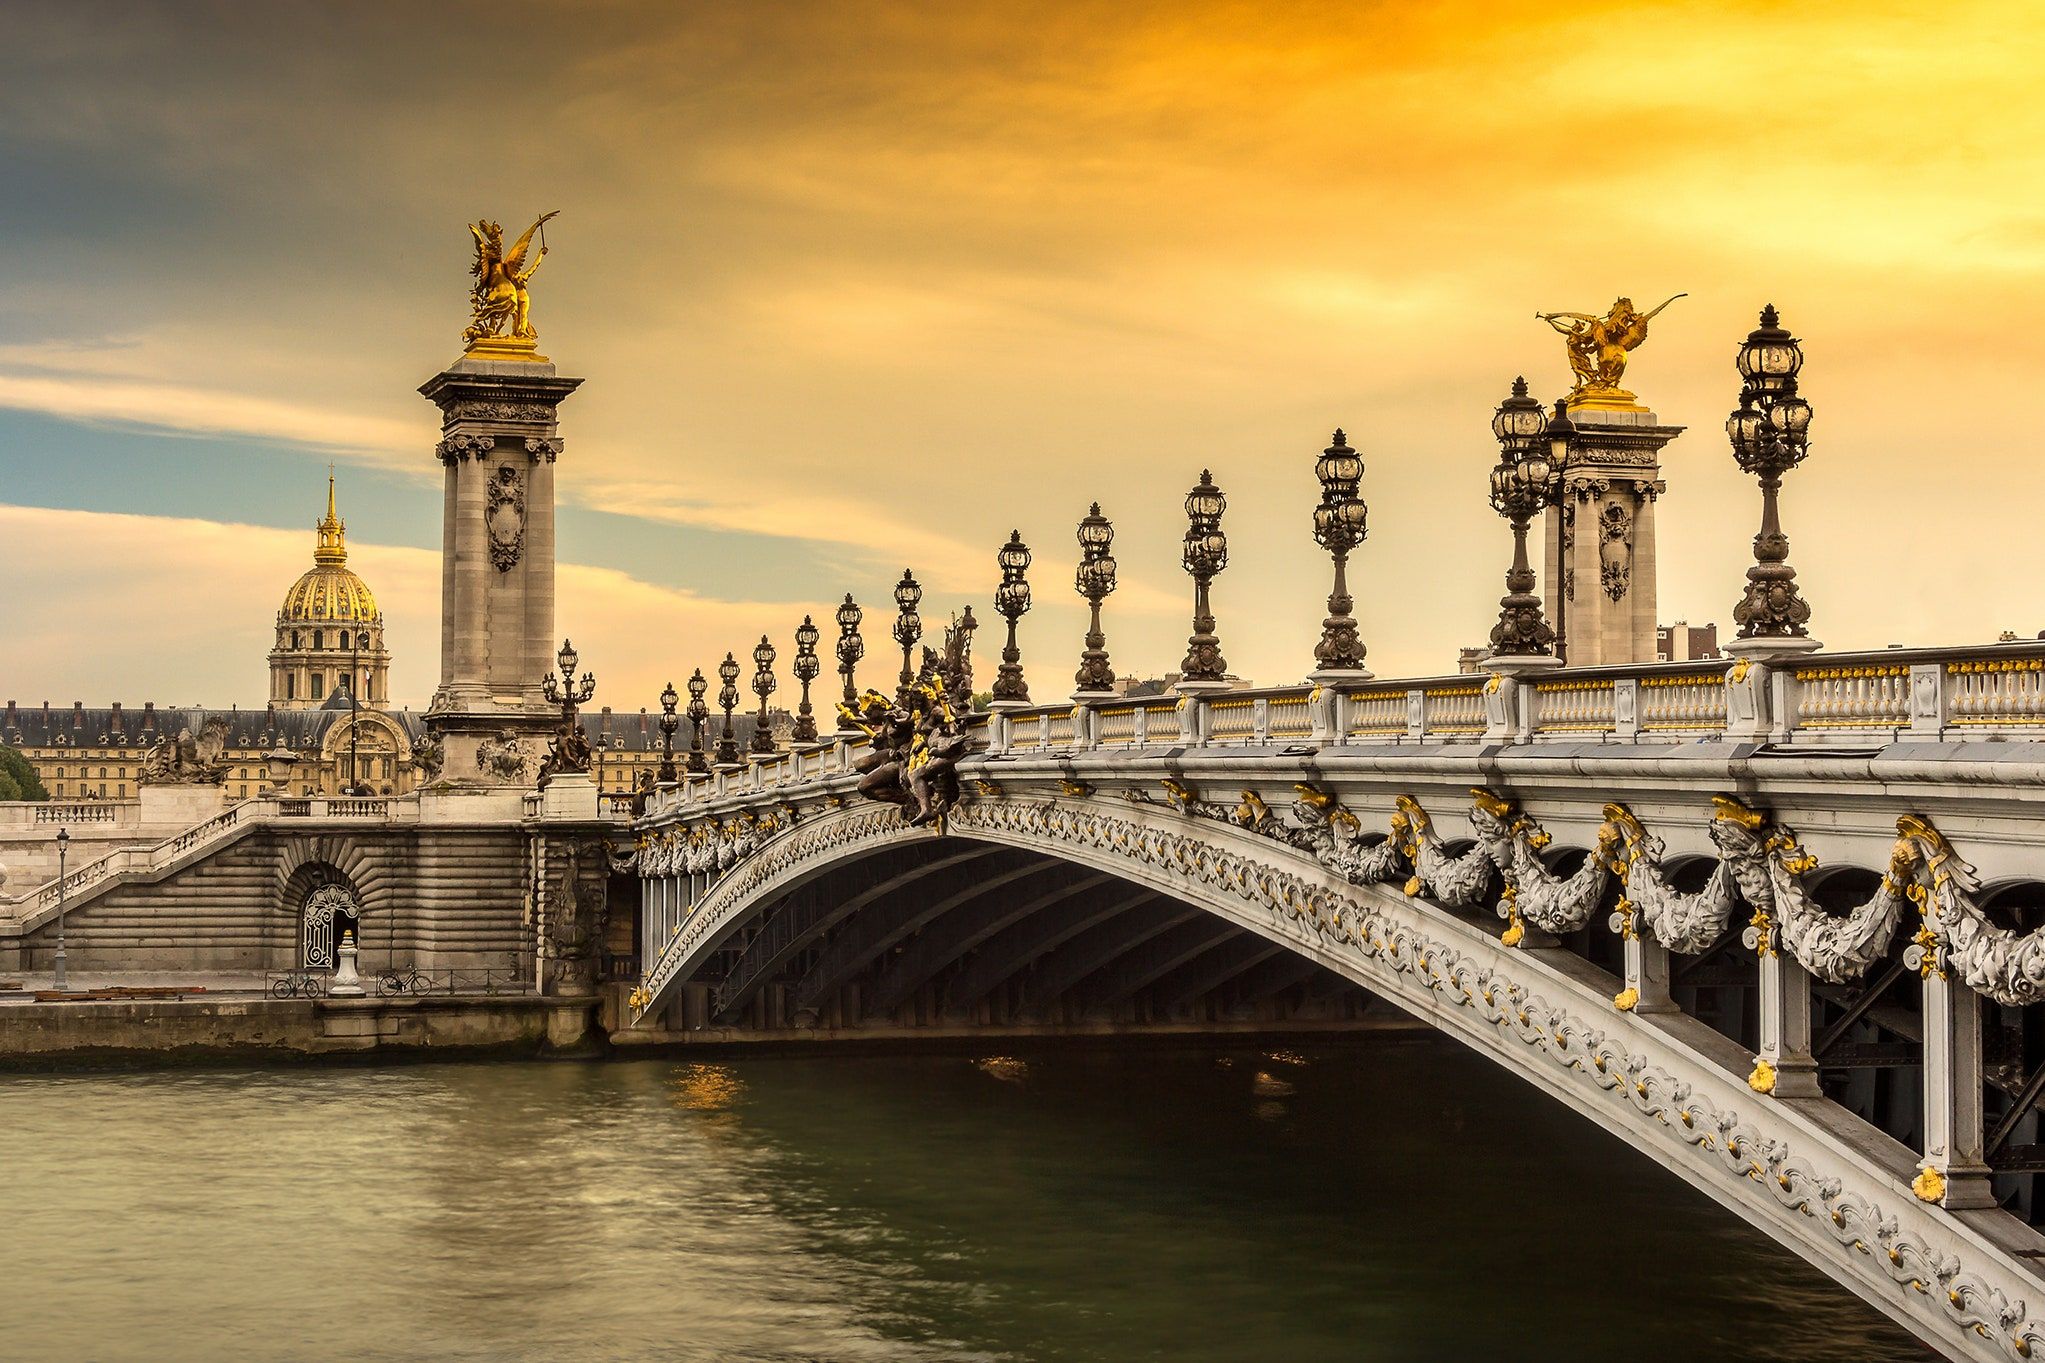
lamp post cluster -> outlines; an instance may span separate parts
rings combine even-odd
[[[1195,583],[1192,631],[1181,667],[1181,691],[1224,686],[1228,666],[1220,648],[1210,603],[1211,582],[1227,565],[1227,540],[1220,524],[1227,500],[1208,470],[1203,470],[1199,481],[1190,491],[1184,503],[1189,523],[1182,543],[1182,564]]]
[[[1779,523],[1778,496],[1783,474],[1799,465],[1808,454],[1808,428],[1812,413],[1810,405],[1796,393],[1803,356],[1797,341],[1781,324],[1772,304],[1761,311],[1759,325],[1743,342],[1735,362],[1743,381],[1739,408],[1729,416],[1726,427],[1737,463],[1743,471],[1758,478],[1763,500],[1761,527],[1753,540],[1754,562],[1747,571],[1747,588],[1733,612],[1740,640],[1802,640],[1811,610],[1797,588],[1794,569],[1787,563],[1789,542]]]
[[[728,651],[726,657],[716,668],[721,685],[718,695],[718,703],[723,713],[723,729],[715,752],[715,765],[721,768],[735,768],[742,765],[736,740],[733,713],[739,701],[737,682],[742,670],[733,653]]]
[[[1114,529],[1096,501],[1079,524],[1076,535],[1082,556],[1075,575],[1075,590],[1089,602],[1090,618],[1080,665],[1075,675],[1075,698],[1112,694],[1115,676],[1107,651],[1101,624],[1101,603],[1116,587],[1117,564],[1111,553]]]
[[[559,680],[551,673],[544,678],[542,689],[546,700],[561,707],[563,736],[576,726],[578,707],[593,698],[596,685],[593,673],[583,672],[579,680],[575,676],[579,663],[579,654],[565,637],[556,659],[559,672]]]
[[[680,779],[674,760],[673,745],[675,732],[679,725],[677,707],[680,696],[670,681],[660,695],[661,716],[659,722],[662,739],[662,758],[656,779],[663,783],[672,783]]]
[[[922,635],[922,623],[917,611],[922,598],[922,587],[906,568],[902,578],[894,590],[894,597],[899,611],[893,627],[893,637],[902,650],[902,663],[897,694],[898,702],[906,702],[911,687],[916,679],[917,671],[913,664],[913,652]]]
[[[1020,663],[1017,629],[1019,619],[1031,609],[1031,590],[1025,575],[1033,556],[1016,529],[1008,541],[996,554],[1002,580],[995,590],[995,610],[1006,620],[1006,639],[991,696],[992,702],[1005,707],[1028,706],[1030,699]]]
[[[791,730],[791,741],[798,743],[816,742],[818,736],[809,689],[821,670],[816,648],[821,636],[810,615],[805,615],[802,625],[795,632],[797,652],[792,669],[802,689],[797,716]]]
[[[758,755],[771,754],[778,750],[769,721],[768,699],[778,686],[772,669],[777,653],[768,636],[763,634],[752,655],[756,667],[750,686],[759,698],[759,707],[753,734],[748,745],[749,752]]]
[[[1744,597],[1735,610],[1739,638],[1759,652],[1816,647],[1805,635],[1810,609],[1798,591],[1777,507],[1782,476],[1806,458],[1811,407],[1797,392],[1803,352],[1770,306],[1739,350],[1740,402],[1726,426],[1739,467],[1759,480],[1764,505]],[[1503,669],[1555,664],[1556,631],[1545,616],[1527,546],[1528,531],[1538,514],[1557,504],[1578,433],[1563,400],[1546,409],[1520,377],[1490,421],[1500,454],[1489,480],[1489,504],[1510,525],[1514,547],[1489,651]],[[1360,491],[1364,462],[1339,428],[1313,465],[1321,496],[1312,513],[1313,539],[1332,556],[1333,577],[1310,679],[1333,681],[1369,677],[1347,578],[1348,557],[1367,539],[1368,507]],[[1212,582],[1228,565],[1228,540],[1221,526],[1228,500],[1207,469],[1186,496],[1181,562],[1194,584],[1192,628],[1177,687],[1184,692],[1221,688],[1230,682],[1211,603]],[[1095,502],[1078,522],[1075,588],[1090,610],[1073,699],[1112,696],[1116,681],[1102,625],[1102,603],[1117,587],[1113,524]],[[990,697],[994,709],[1031,705],[1018,640],[1019,622],[1032,609],[1032,551],[1016,529],[995,554],[1000,574],[993,605],[1008,627]],[[896,700],[906,704],[918,677],[915,649],[923,636],[921,584],[907,568],[892,592],[897,611],[890,632],[901,653]],[[809,615],[795,632],[794,674],[802,689],[791,737],[800,744],[818,741],[810,688],[821,672],[819,629]],[[865,656],[862,609],[849,592],[835,612],[837,668],[845,707],[857,704],[856,666]],[[749,750],[759,756],[778,751],[768,719],[776,649],[764,634],[753,652],[759,711]],[[713,759],[720,768],[740,766],[734,719],[741,666],[730,652],[717,669],[725,724]],[[703,738],[708,684],[699,668],[689,680],[686,713],[694,727],[685,771],[706,772]],[[677,697],[671,684],[662,694],[663,782],[676,779],[673,742]],[[575,699],[549,679],[548,692],[572,721]],[[563,680],[570,680],[574,662],[564,644]],[[858,730],[842,720],[837,731],[848,738]]]
[[[1312,515],[1315,540],[1332,555],[1334,567],[1333,583],[1321,637],[1316,647],[1314,677],[1366,674],[1365,651],[1352,616],[1353,602],[1346,583],[1347,556],[1367,537],[1367,507],[1360,495],[1360,482],[1364,467],[1360,456],[1347,444],[1344,432],[1337,428],[1329,445],[1316,462],[1315,472],[1323,494]]]
[[[1551,421],[1521,378],[1515,380],[1510,396],[1496,409],[1491,428],[1501,447],[1500,459],[1490,475],[1490,505],[1510,523],[1514,538],[1514,559],[1506,575],[1506,595],[1501,599],[1499,620],[1489,635],[1493,655],[1516,657],[1545,657],[1552,654],[1555,632],[1543,616],[1541,598],[1533,593],[1537,578],[1527,559],[1526,538],[1531,519],[1553,502],[1571,429],[1562,402],[1558,401]]]

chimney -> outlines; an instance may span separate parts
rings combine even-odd
[[[153,701],[146,701],[144,707],[144,714],[142,726],[144,732],[152,732],[155,728],[155,709]]]
[[[74,708],[72,720],[72,727],[74,731],[81,731],[83,726],[83,706],[81,700],[74,700]]]

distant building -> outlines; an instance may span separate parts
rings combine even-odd
[[[54,800],[138,799],[145,757],[152,747],[187,730],[197,737],[213,719],[224,724],[225,794],[230,801],[255,795],[268,785],[267,758],[280,745],[295,755],[283,793],[302,796],[339,794],[352,784],[379,795],[410,793],[421,781],[415,756],[425,737],[424,715],[390,706],[383,619],[371,589],[346,563],[345,533],[330,480],[327,514],[318,524],[313,566],[289,587],[277,616],[269,666],[269,704],[264,709],[134,706],[86,707],[81,700],[59,710],[45,701],[30,707],[9,699],[0,715],[0,742],[23,752]],[[595,755],[596,775],[607,793],[633,790],[641,773],[658,770],[661,744],[657,714],[615,714],[607,707],[579,716]],[[751,736],[753,717],[740,713],[732,726],[741,744]],[[687,753],[689,726],[685,720],[676,732],[678,753]],[[721,731],[721,715],[705,725],[706,748]],[[776,729],[786,731],[788,716],[771,711]]]
[[[1141,678],[1131,675],[1118,675],[1112,690],[1113,694],[1127,698],[1140,698],[1164,696],[1172,693],[1172,688],[1182,680],[1183,674],[1178,672],[1168,672],[1157,678]],[[1255,683],[1232,673],[1224,673],[1223,680],[1230,689],[1251,689]]]
[[[1479,672],[1481,661],[1491,653],[1489,647],[1478,646],[1459,648],[1457,668],[1458,673],[1466,675]]]
[[[1691,626],[1680,620],[1672,625],[1657,625],[1657,660],[1667,662],[1693,661],[1721,658],[1716,623],[1708,623],[1702,626]]]

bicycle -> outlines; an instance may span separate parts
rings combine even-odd
[[[268,988],[269,996],[281,1000],[297,997],[312,998],[324,997],[328,991],[328,977],[324,971],[292,970],[272,979]]]
[[[379,996],[403,995],[407,994],[416,995],[428,992],[434,987],[431,978],[411,966],[389,970],[379,975],[376,982],[376,991]]]

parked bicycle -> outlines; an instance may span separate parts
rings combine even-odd
[[[279,1000],[297,997],[316,998],[325,996],[328,991],[329,977],[325,971],[293,970],[271,979],[268,989],[270,996]]]
[[[377,977],[376,991],[379,996],[416,995],[427,993],[433,989],[433,982],[430,977],[412,967],[408,966],[385,971]]]

